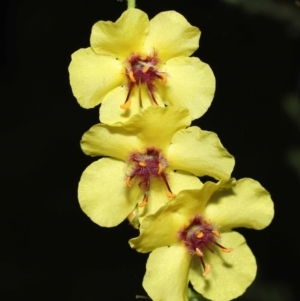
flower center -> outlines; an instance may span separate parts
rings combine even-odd
[[[210,265],[206,264],[204,260],[204,255],[203,253],[206,249],[214,253],[214,248],[217,247],[223,252],[228,253],[232,251],[232,248],[225,248],[217,242],[220,240],[221,236],[220,234],[213,225],[205,221],[202,216],[197,215],[190,221],[190,225],[188,227],[184,227],[182,230],[178,231],[178,236],[179,240],[183,241],[186,247],[192,255],[198,256],[203,267],[204,272],[203,273],[204,276],[210,273]]]
[[[150,189],[150,180],[153,178],[161,178],[165,184],[167,188],[166,195],[171,198],[175,197],[175,194],[173,194],[167,180],[167,175],[165,171],[168,165],[167,159],[162,155],[161,151],[153,147],[148,147],[144,153],[136,152],[131,153],[127,162],[132,165],[132,169],[131,174],[127,175],[126,182],[127,186],[131,188],[131,180],[137,177],[138,181],[138,185],[144,192],[143,202],[139,204],[139,207],[143,207],[147,204],[148,200],[148,196]]]
[[[130,96],[132,91],[135,86],[138,86],[139,92],[139,99],[140,105],[142,108],[141,89],[141,85],[144,84],[148,91],[153,106],[158,106],[154,93],[156,89],[155,84],[155,80],[160,79],[164,85],[167,81],[166,73],[159,71],[157,67],[159,60],[155,51],[153,55],[149,55],[144,58],[139,54],[133,54],[129,57],[127,61],[127,65],[125,69],[125,74],[127,78],[128,82],[128,93],[124,104],[120,106],[122,109],[126,109],[130,108],[131,103]]]

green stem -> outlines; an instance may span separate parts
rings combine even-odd
[[[130,8],[135,8],[135,0],[127,0],[127,6],[128,10]]]

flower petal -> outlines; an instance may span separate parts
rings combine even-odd
[[[233,228],[240,227],[244,227],[258,229],[262,229],[269,225],[273,218],[274,214],[274,206],[269,193],[261,186],[259,182],[249,178],[245,178],[236,182],[236,185],[229,189],[224,189],[215,193],[207,205],[206,210],[205,208],[206,217],[220,226],[221,231],[227,231]]]
[[[185,248],[178,244],[168,247],[164,247],[154,250],[149,256],[146,267],[146,273],[143,282],[143,286],[152,300],[159,301],[187,301],[188,272],[190,263],[190,257]]]
[[[192,26],[182,15],[174,11],[169,11],[160,13],[150,20],[150,30],[148,35],[145,41],[145,46],[148,52],[153,52],[154,49],[158,51],[159,58],[164,62],[169,59],[173,57],[180,56],[190,56],[199,46],[200,30],[196,27]]]
[[[192,120],[199,118],[205,113],[211,104],[215,91],[215,77],[209,65],[204,63],[195,57],[177,57],[167,61],[162,71],[166,72],[168,76],[167,82],[164,86],[158,85],[158,93],[167,105],[174,105],[188,108],[191,115]]]
[[[115,23],[108,21],[100,21],[93,25],[90,41],[92,49],[98,54],[105,55],[109,55],[120,59],[121,61],[126,59],[132,52],[137,53],[144,50],[143,43],[149,31],[149,20],[147,14],[140,10],[136,9],[127,9]]]
[[[69,66],[70,80],[72,91],[78,102],[83,108],[92,108],[101,103],[106,94],[126,80],[125,76],[122,73],[122,66],[119,60],[108,56],[101,56],[94,53],[90,47],[85,49],[80,49],[72,54],[72,60]]]
[[[165,108],[159,107],[149,107],[139,114],[135,115],[127,122],[123,124],[124,128],[135,133],[140,140],[147,146],[156,146],[162,149],[166,149],[169,145],[171,141],[173,135],[179,130],[184,128],[189,125],[191,121],[189,113],[187,109],[178,107],[169,107]]]
[[[177,244],[178,240],[177,233],[180,229],[187,222],[184,216],[180,214],[172,214],[172,210],[177,211],[179,206],[168,206],[168,210],[163,210],[164,206],[155,214],[146,216],[141,224],[140,231],[140,236],[129,240],[129,243],[131,247],[142,253],[146,253],[154,250],[160,247],[165,246]]]
[[[102,104],[100,108],[100,117],[101,122],[111,125],[118,125],[127,121],[134,115],[139,113],[143,111],[144,109],[152,106],[152,103],[144,85],[141,85],[141,104],[140,104],[138,87],[133,88],[130,97],[131,105],[129,109],[125,110],[119,107],[125,103],[128,92],[127,86],[118,87],[109,93],[104,98]],[[164,106],[163,102],[157,94],[156,100],[159,106]]]
[[[222,245],[233,248],[233,251],[229,253],[225,253],[218,251],[216,255],[208,251],[204,252],[204,257],[205,263],[211,265],[211,270],[209,274],[205,276],[202,275],[203,270],[199,259],[195,256],[192,260],[189,278],[195,290],[201,294],[206,298],[216,301],[229,301],[243,294],[247,288],[253,281],[256,275],[257,268],[255,258],[247,244],[243,236],[236,232],[222,233]]]
[[[205,207],[206,201],[210,196],[212,192],[216,189],[216,184],[209,182],[210,183],[205,183],[201,190],[199,189],[181,191],[176,197],[169,201],[166,205],[162,207],[154,214],[146,216],[141,223],[140,232],[140,236],[129,241],[130,246],[140,252],[149,252],[159,247],[175,244],[178,240],[177,232],[187,225],[192,217],[198,214],[202,214]],[[199,198],[200,191],[202,191],[202,198]]]
[[[173,136],[172,142],[168,150],[167,155],[171,167],[175,169],[188,171],[198,176],[208,175],[217,179],[225,178],[229,178],[234,165],[234,158],[226,150],[222,145],[216,134],[212,132],[204,131],[197,127],[189,127],[189,128],[179,131]]]
[[[139,189],[135,189],[135,187],[128,189],[125,183],[124,162],[108,158],[104,158],[92,163],[86,168],[81,177],[78,188],[78,197],[81,208],[89,217],[92,221],[101,226],[106,227],[112,227],[121,223],[133,210],[138,200],[142,197]]]
[[[101,124],[96,124],[89,129],[83,136],[81,142],[81,147],[84,153],[91,156],[109,156],[117,158],[125,161],[128,157],[131,151],[133,151],[141,147],[141,145],[137,137],[136,137],[131,133],[120,127],[111,127],[107,125]]]
[[[139,219],[142,224],[144,218],[148,216],[157,212],[160,208],[168,203],[170,199],[166,194],[167,188],[164,182],[160,179],[152,179],[151,182],[149,197],[149,200],[146,206],[140,209],[139,215]],[[172,172],[168,172],[167,178],[169,186],[170,186],[172,191],[176,196],[181,190],[192,189],[200,189],[203,185],[199,179],[193,175],[187,173],[181,172],[176,172],[170,171]]]
[[[130,246],[140,252],[145,253],[152,251],[157,248],[164,246],[173,245],[178,242],[177,232],[184,226],[187,221],[185,217],[178,212],[183,204],[174,203],[174,198],[165,206],[160,208],[155,214],[146,216],[141,224],[140,231],[140,236],[129,240]]]

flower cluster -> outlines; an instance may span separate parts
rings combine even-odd
[[[181,15],[174,11],[162,12],[150,20],[142,10],[130,8],[124,12],[115,23],[99,21],[92,28],[90,48],[77,50],[73,55],[69,68],[72,91],[78,102],[83,108],[91,108],[100,104],[100,122],[92,127],[82,136],[81,147],[86,155],[102,157],[86,168],[79,182],[78,195],[81,208],[94,222],[103,227],[114,227],[127,218],[132,225],[139,230],[139,236],[130,240],[130,246],[140,252],[150,252],[143,284],[146,291],[154,301],[187,301],[189,283],[204,297],[217,301],[228,301],[242,294],[255,278],[256,272],[255,258],[247,245],[243,236],[232,229],[239,227],[262,229],[270,223],[274,215],[273,204],[269,194],[258,182],[246,178],[237,181],[230,177],[234,166],[234,159],[223,146],[216,134],[191,125],[192,121],[202,116],[210,106],[215,90],[215,78],[209,66],[191,55],[199,46],[200,30],[193,26]],[[216,181],[201,182],[201,176],[208,176]]]

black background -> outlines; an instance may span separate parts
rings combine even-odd
[[[126,8],[126,3],[112,0],[21,0],[3,2],[1,12],[1,26],[0,121],[1,125],[0,172],[0,278],[0,300],[59,300],[82,301],[105,300],[134,300],[135,294],[144,294],[141,284],[147,256],[130,249],[127,240],[137,234],[126,222],[115,228],[109,229],[101,228],[91,222],[80,209],[77,200],[77,186],[81,173],[93,160],[82,153],[79,144],[82,134],[98,121],[98,109],[84,110],[77,103],[70,89],[67,70],[71,54],[78,49],[88,47],[91,27],[98,20],[116,20]],[[271,226],[262,231],[241,230],[257,258],[259,270],[256,282],[241,300],[265,300],[282,301],[297,300],[297,279],[299,272],[298,226],[299,214],[299,178],[294,168],[288,163],[287,156],[288,151],[300,145],[299,130],[284,109],[285,96],[292,93],[299,96],[300,48],[300,30],[287,21],[280,21],[271,14],[250,13],[241,6],[216,0],[156,1],[139,0],[137,4],[151,18],[161,11],[176,10],[184,15],[192,25],[199,27],[202,32],[199,50],[194,54],[210,65],[215,74],[217,82],[216,94],[211,107],[205,115],[195,123],[204,129],[217,132],[224,146],[236,157],[236,165],[233,176],[237,178],[250,177],[259,181],[271,194],[275,204],[275,218]],[[287,5],[300,13],[300,8],[291,1],[270,1],[275,4]]]

